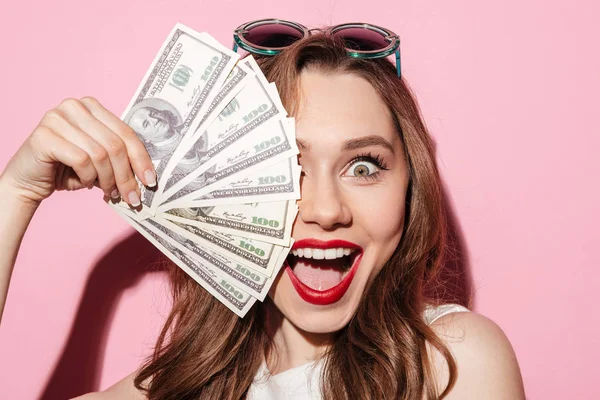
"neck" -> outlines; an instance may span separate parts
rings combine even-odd
[[[280,311],[274,307],[269,314],[269,329],[272,333],[273,337],[273,349],[267,361],[267,365],[270,372],[274,375],[318,359],[327,349],[330,345],[333,338],[333,333],[313,333],[304,331],[299,328],[290,322]]]

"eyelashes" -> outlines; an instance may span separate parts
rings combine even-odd
[[[370,162],[377,166],[379,169],[384,170],[388,170],[387,164],[385,162],[381,156],[377,154],[378,155],[374,155],[371,153],[363,153],[354,158],[351,162],[352,163],[359,161],[363,161]]]

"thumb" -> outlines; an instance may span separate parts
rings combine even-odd
[[[82,189],[86,187],[82,183],[78,176],[71,167],[66,167],[59,179],[56,186],[57,190],[62,190],[73,191]]]

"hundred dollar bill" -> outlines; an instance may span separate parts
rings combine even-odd
[[[297,158],[293,157],[240,178],[235,179],[218,189],[191,200],[182,199],[173,203],[174,208],[181,201],[182,207],[203,207],[215,205],[270,201],[281,201],[301,198],[299,184],[301,169],[297,162]],[[166,206],[172,205],[168,202]]]
[[[225,83],[207,110],[194,132],[189,139],[193,141],[197,135],[204,131],[231,101],[247,83],[253,80],[255,74],[254,70],[250,67],[250,63],[238,61],[236,65],[230,74]],[[238,85],[234,88],[226,88],[227,85],[230,80],[235,80],[234,75],[243,73],[242,84]],[[219,42],[211,36],[206,39],[218,46],[222,46]],[[278,92],[275,92],[276,100],[280,100],[278,96]]]
[[[161,199],[168,199],[176,193],[188,182],[208,170],[225,151],[238,141],[247,139],[254,132],[272,121],[284,118],[287,114],[278,98],[274,98],[274,94],[269,89],[269,84],[261,73],[256,73],[256,67],[254,76],[234,98],[218,115],[206,129],[195,132],[192,139],[185,145],[196,154],[193,158],[195,162],[182,169],[180,173],[173,173],[166,183],[161,195]],[[251,65],[256,63],[250,56],[240,61],[241,65]],[[184,181],[183,177],[192,177]]]
[[[269,85],[269,89],[273,94],[276,98],[280,105],[285,108],[279,96],[279,92],[278,90],[275,82],[270,82]],[[253,71],[253,69],[250,70]]]
[[[284,261],[279,262],[284,252],[286,257],[289,250],[288,248],[252,239],[218,231],[208,228],[202,228],[176,221],[171,221],[157,215],[153,220],[180,235],[194,241],[204,247],[210,248],[243,265],[263,275],[271,277],[279,268]]]
[[[292,226],[297,212],[295,201],[284,201],[281,202],[253,203],[194,208],[188,208],[172,209],[161,215],[170,220],[200,227],[206,227],[217,230],[284,246],[289,246]]]
[[[173,262],[228,308],[242,318],[257,300],[254,297],[239,288],[231,278],[227,278],[216,273],[213,269],[207,262],[198,260],[191,257],[179,248],[163,238],[147,221],[137,221],[129,217],[130,211],[122,209],[118,211],[130,224]]]
[[[160,182],[165,168],[180,143],[186,135],[193,133],[199,121],[198,117],[203,115],[239,58],[237,54],[210,39],[207,33],[199,33],[179,23],[173,29],[159,51],[128,106],[123,114],[122,119],[133,129],[144,144],[156,170]],[[155,200],[155,191],[140,184],[142,210],[152,214],[152,205]]]
[[[201,153],[198,147],[200,143],[193,144],[193,135],[188,135],[179,145],[174,154],[169,158],[168,162],[161,172],[161,177],[155,198],[160,198],[160,193],[180,176],[188,174],[197,166]],[[206,111],[199,119],[196,130],[203,129],[219,115],[215,110],[220,110],[232,100],[239,92],[254,76],[254,72],[246,66],[238,63],[231,72]],[[154,215],[159,204],[159,201],[154,201],[150,211]]]
[[[252,134],[251,140],[241,141],[235,144],[207,170],[199,175],[192,174],[180,181],[186,185],[169,199],[163,196],[161,204],[158,208],[159,212],[164,212],[169,209],[189,207],[189,202],[211,191],[250,173],[264,168],[291,157],[295,159],[298,151],[295,141],[295,127],[293,119],[285,119],[274,121],[266,125]],[[299,186],[299,175],[298,180],[295,184]]]
[[[177,247],[190,257],[208,263],[215,272],[220,276],[230,280],[238,287],[261,301],[263,301],[271,286],[275,278],[266,276],[230,259],[224,255],[210,248],[202,246],[168,228],[166,223],[160,224],[151,218],[144,221],[148,224],[156,228],[155,232],[162,236],[168,242]]]

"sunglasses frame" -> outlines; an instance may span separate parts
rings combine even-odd
[[[381,49],[371,50],[357,50],[346,48],[349,57],[365,59],[383,58],[391,55],[395,53],[397,74],[401,79],[400,40],[398,35],[387,29],[374,25],[366,23],[345,23],[329,27],[324,30],[320,29],[309,29],[303,25],[295,22],[279,19],[262,19],[245,23],[236,28],[233,35],[234,39],[233,50],[237,52],[238,47],[240,47],[248,52],[265,56],[273,56],[278,54],[288,46],[280,47],[267,47],[254,44],[245,39],[245,35],[254,28],[266,25],[283,25],[289,28],[296,30],[301,36],[298,40],[308,36],[314,31],[318,31],[328,35],[333,35],[345,29],[358,28],[366,29],[381,35],[389,44],[385,47]]]

